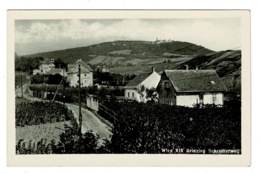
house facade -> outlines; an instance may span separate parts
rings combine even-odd
[[[227,89],[217,74],[215,70],[165,70],[162,74],[161,79],[157,87],[157,91],[159,95],[159,103],[163,104],[183,106],[192,107],[197,104],[208,104],[223,105],[224,94],[227,90]]]
[[[39,65],[39,69],[43,75],[44,74],[45,74],[50,71],[50,70],[55,68],[54,61],[54,59],[52,59],[48,60],[42,61],[40,67]]]
[[[81,87],[84,87],[93,86],[93,72],[92,68],[80,59],[79,59],[72,65],[67,66],[70,68],[67,74],[67,78],[70,84],[70,86],[74,87],[78,86],[79,79],[80,77],[81,83]],[[81,73],[79,78],[79,76],[79,64],[81,68]]]
[[[124,88],[124,93],[125,99],[130,100],[135,100],[139,102],[145,102],[147,101],[145,88],[146,89],[156,88],[160,80],[161,76],[156,72],[154,68],[152,68],[152,71],[147,73],[142,73],[137,76],[127,84]]]
[[[55,68],[54,61],[54,59],[50,58],[52,59],[47,59],[43,61],[40,62],[40,64],[39,69],[37,69],[33,70],[33,75],[40,74],[46,74],[51,70]]]

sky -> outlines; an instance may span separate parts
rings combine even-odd
[[[200,45],[212,50],[217,51],[231,49],[240,49],[241,41],[241,29],[240,18],[230,18],[184,19],[178,19],[96,19],[98,20],[93,19],[43,20],[15,20],[15,50],[18,55],[26,55],[35,53],[59,50],[70,48],[81,47],[109,41],[122,40],[136,40],[155,41],[157,38],[162,40],[164,39],[169,40],[184,41]]]

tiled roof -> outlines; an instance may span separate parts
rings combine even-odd
[[[68,74],[69,73],[78,73],[78,66],[80,63],[81,67],[81,73],[85,73],[92,72],[93,70],[92,68],[80,59],[79,59],[72,65],[74,66],[70,65],[68,66],[69,70]]]
[[[46,73],[48,74],[52,74],[53,75],[58,74],[62,74],[62,69],[58,69],[54,68],[56,69],[52,69],[48,72]]]
[[[177,92],[202,92],[223,91],[227,91],[227,89],[217,74],[215,70],[165,70],[163,73],[169,78],[174,87]]]
[[[139,85],[147,78],[151,75],[151,72],[147,73],[142,73],[138,75],[127,84],[126,85],[125,87],[135,87]]]

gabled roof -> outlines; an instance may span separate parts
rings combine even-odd
[[[164,72],[165,74],[169,79],[177,92],[204,92],[223,91],[227,91],[227,89],[217,74],[215,70],[165,70]]]
[[[69,70],[68,74],[69,73],[78,73],[78,65],[80,65],[81,69],[81,73],[85,73],[92,72],[93,70],[92,68],[80,59],[79,59],[72,65],[74,66],[70,65],[68,66]]]
[[[130,81],[129,82],[129,83],[124,86],[126,87],[137,87],[139,85],[147,78],[153,73],[151,72],[147,73],[146,71],[146,73],[142,73],[138,75],[133,79]]]

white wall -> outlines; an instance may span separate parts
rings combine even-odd
[[[50,70],[55,68],[55,65],[53,64],[43,64],[39,66],[40,72],[41,70],[43,74],[45,74],[50,71]]]
[[[199,95],[178,95],[180,96],[176,96],[176,105],[181,106],[193,107],[196,103],[197,104],[198,101],[199,103]]]
[[[91,72],[89,73],[85,73],[81,74],[81,82],[83,87],[92,86],[93,86],[93,73]]]
[[[132,89],[125,89],[125,99],[135,100],[139,102],[143,101],[141,99],[141,98],[140,94],[136,91],[138,90]],[[130,96],[128,96],[129,93]],[[134,98],[133,96],[134,93]]]
[[[176,105],[183,106],[192,107],[199,102],[200,102],[199,97],[199,95],[178,95],[180,96],[176,96]],[[203,95],[203,104],[213,104],[213,99],[214,95],[216,96],[215,98],[215,102],[214,104],[219,105],[223,105],[223,94],[221,93],[214,94],[208,93]]]
[[[80,86],[84,87],[93,86],[93,74],[91,71],[90,73],[82,73],[81,76],[81,83],[82,85]],[[78,79],[79,81],[78,74],[76,73],[74,74],[69,74],[68,77],[70,80],[69,80],[70,82],[70,86],[78,86]],[[86,74],[86,76],[84,75]]]
[[[204,94],[203,99],[204,104],[213,104],[214,96],[215,94],[215,100],[214,104],[219,105],[223,105],[223,94],[221,93],[214,94],[208,93],[209,94]]]

